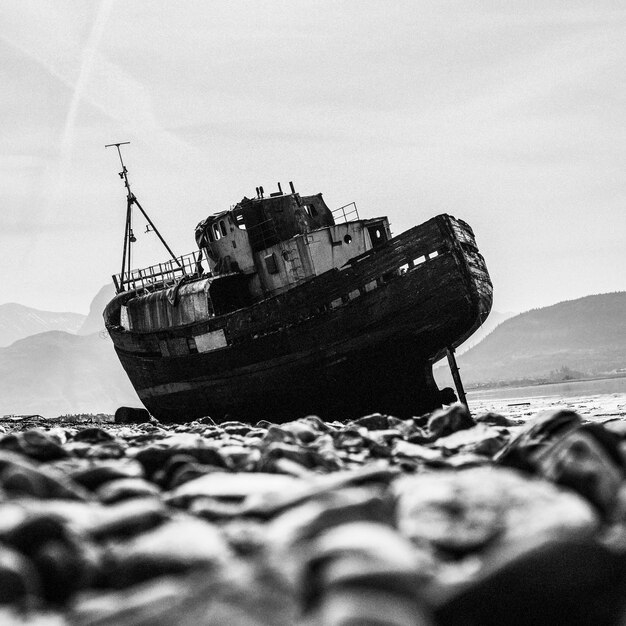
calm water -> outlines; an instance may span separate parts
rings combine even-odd
[[[594,395],[619,394],[626,394],[626,377],[620,378],[570,382],[520,387],[512,387],[473,391],[467,393],[468,403],[473,400],[484,401],[503,399],[513,402],[518,399],[521,401],[530,399],[571,398]]]

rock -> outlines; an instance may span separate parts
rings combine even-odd
[[[7,450],[19,453],[38,461],[49,461],[66,457],[67,453],[56,438],[38,429],[33,429],[20,433],[14,433],[6,435],[0,439],[0,449]]]
[[[393,452],[396,457],[403,458],[408,458],[427,462],[434,461],[441,461],[443,457],[441,451],[436,449],[413,443],[402,440],[398,440],[394,442]]]
[[[451,453],[459,451],[475,454],[482,454],[489,457],[493,457],[508,441],[508,431],[496,428],[483,424],[479,424],[471,428],[458,431],[450,435],[438,438],[432,445],[437,448],[442,448]]]
[[[304,423],[308,425],[317,431],[321,433],[326,433],[335,430],[335,427],[329,423],[322,420],[319,416],[313,415],[309,415],[299,419],[298,422]]]
[[[167,485],[168,489],[174,489],[179,486],[194,479],[204,475],[216,472],[222,472],[224,468],[208,465],[200,464],[195,462],[183,465],[172,472],[170,479]]]
[[[6,541],[14,548],[29,558],[37,571],[41,587],[41,594],[47,600],[54,603],[62,603],[69,599],[77,590],[88,585],[90,575],[89,562],[83,549],[81,540],[64,521],[56,516],[43,514],[38,516],[32,516],[25,520],[6,535]]]
[[[259,556],[264,559],[264,552],[268,549],[267,532],[266,525],[255,520],[243,519],[234,519],[229,523],[222,526],[221,531],[230,548],[237,554],[244,557]]]
[[[261,452],[257,449],[242,445],[225,445],[219,448],[218,452],[222,460],[223,466],[233,471],[254,471],[261,457]]]
[[[150,414],[146,409],[121,406],[115,412],[114,420],[116,424],[138,424],[145,423],[150,421]]]
[[[251,431],[253,427],[251,425],[236,421],[230,421],[228,422],[224,422],[220,424],[222,430],[230,435],[239,435],[244,436]]]
[[[110,586],[121,588],[152,578],[167,574],[185,573],[198,568],[215,571],[224,566],[230,556],[229,548],[216,526],[204,521],[190,517],[183,519],[170,521],[152,530],[137,536],[130,541],[111,546],[112,566],[108,578]]]
[[[508,427],[514,424],[506,417],[500,414],[493,412],[489,412],[484,414],[483,414],[476,417],[475,420],[478,424],[485,424],[493,426],[504,427]]]
[[[143,468],[139,462],[134,459],[126,458],[99,460],[89,459],[74,459],[72,465],[57,465],[61,469],[66,468],[67,475],[75,482],[92,491],[97,489],[102,485],[113,480],[125,478],[141,478],[144,474]]]
[[[624,461],[619,448],[617,436],[599,424],[586,424],[568,432],[536,453],[532,459],[538,473],[547,479],[575,490],[590,501],[607,518],[612,519],[618,501],[617,497],[625,477]]]
[[[388,427],[388,417],[379,413],[369,415],[356,419],[349,423],[349,427],[353,428],[358,430],[359,427],[364,427],[369,430],[386,430]]]
[[[557,536],[562,538],[592,535],[598,526],[599,518],[590,505],[575,494],[563,491],[546,481],[530,479],[512,470],[485,468],[475,468],[452,472],[443,472],[404,477],[395,482],[393,487],[398,496],[398,526],[402,533],[418,545],[424,545],[456,555],[480,551],[496,542],[508,542]]]
[[[364,445],[364,439],[363,434],[359,429],[349,427],[341,431],[333,433],[333,437],[334,445],[339,449],[361,449]]]
[[[135,451],[134,455],[144,468],[146,474],[149,478],[165,465],[169,459],[178,455],[187,455],[193,457],[198,463],[224,467],[224,462],[216,445],[199,436],[191,434],[175,434]]]
[[[526,546],[517,545],[513,551],[503,550],[492,555],[483,570],[476,579],[440,597],[430,597],[436,608],[437,623],[450,625],[479,624],[487,626],[505,624],[520,626],[551,624],[612,625],[622,623],[624,612],[624,592],[626,588],[626,558],[624,554],[614,552],[592,540],[567,538],[527,542]]]
[[[210,419],[163,426],[154,420],[141,424],[79,427],[43,421],[33,431],[31,421],[6,426],[17,433],[4,441],[14,450],[0,449],[0,605],[0,624],[9,620],[8,611],[29,610],[17,623],[39,623],[33,608],[52,609],[64,622],[123,626],[215,623],[284,626],[295,624],[432,624],[428,607],[434,607],[436,624],[508,622],[558,614],[576,624],[571,602],[585,603],[580,615],[600,623],[619,623],[626,541],[626,485],[620,440],[626,430],[610,421],[609,426],[585,425],[574,412],[550,411],[526,426],[505,426],[501,415],[487,414],[473,422],[460,404],[430,415],[404,420],[376,413],[348,423],[326,422],[313,415],[276,426],[264,421],[254,426],[228,420],[216,426]],[[534,586],[533,570],[552,595]],[[524,467],[525,473],[502,466],[506,462]],[[552,556],[543,560],[541,546]]]
[[[406,438],[407,442],[419,445],[432,443],[436,438],[432,435],[425,429],[421,427],[414,426],[409,434]]]
[[[170,517],[170,512],[160,500],[148,498],[136,498],[122,501],[101,509],[97,518],[85,529],[85,533],[99,541],[122,537],[130,537],[154,529]]]
[[[286,430],[294,435],[298,443],[305,444],[311,444],[322,432],[316,423],[309,420],[309,421],[303,419],[281,424],[282,429]]]
[[[296,435],[283,427],[270,424],[262,440],[264,446],[274,443],[279,443],[296,444],[297,440]]]
[[[97,489],[96,496],[101,502],[108,504],[135,498],[148,497],[160,497],[160,491],[158,487],[142,478],[120,478],[107,482]]]
[[[427,476],[418,476],[413,480],[400,481],[398,488],[401,495],[398,509],[399,529],[418,545],[426,544],[454,555],[459,555],[481,549],[501,534],[505,527],[505,509],[502,501],[493,496],[492,486],[484,482],[456,480],[456,475],[435,474]]]
[[[428,421],[428,429],[434,438],[444,437],[460,430],[471,428],[476,424],[470,415],[466,406],[461,403],[456,403],[434,412],[430,417]]]
[[[274,461],[281,459],[287,459],[299,464],[305,468],[312,469],[336,470],[339,466],[337,462],[334,458],[326,456],[312,449],[296,445],[276,442],[269,445],[264,449],[261,458],[258,469],[261,471],[273,470],[275,466]]]
[[[247,580],[243,582],[233,577],[224,581],[216,575],[207,576],[205,570],[193,570],[190,574],[160,576],[126,588],[80,598],[72,612],[72,624],[107,626],[197,626],[205,624],[247,626],[291,626],[297,622],[298,617],[287,593],[277,594],[271,584],[267,584],[266,578]],[[273,591],[278,597],[273,599],[269,597]]]
[[[119,440],[90,444],[82,442],[74,442],[73,447],[84,446],[82,453],[77,452],[75,447],[74,449],[76,456],[80,456],[84,458],[103,459],[119,459],[125,456],[128,445],[124,442]]]
[[[89,443],[98,443],[111,441],[115,439],[113,435],[101,428],[97,427],[89,427],[78,430],[73,437],[74,441],[83,441]]]
[[[87,500],[90,496],[81,486],[74,483],[61,473],[52,468],[47,468],[43,470],[29,462],[19,455],[6,451],[0,451],[0,486],[6,494],[13,497],[28,496],[40,498],[63,498],[81,500]]]
[[[0,604],[4,605],[9,604],[19,605],[25,607],[31,599],[39,594],[40,581],[36,570],[30,561],[22,554],[3,545],[0,549]]]
[[[531,472],[535,471],[535,455],[557,438],[578,427],[583,423],[581,418],[575,411],[559,409],[540,412],[534,416],[520,431],[494,458],[497,463]]]
[[[294,551],[298,545],[314,539],[320,534],[334,527],[351,522],[374,522],[393,526],[395,519],[394,505],[390,497],[386,497],[381,489],[358,487],[352,487],[323,492],[301,504],[287,510],[275,518],[269,525],[267,532],[268,540],[285,555]]]
[[[168,494],[166,500],[171,503],[182,504],[188,503],[199,497],[205,497],[223,499],[232,502],[242,501],[246,498],[252,496],[256,499],[283,497],[300,492],[304,481],[288,476],[276,474],[252,473],[219,473],[215,472],[194,479],[178,487]]]
[[[305,610],[311,610],[321,604],[321,613],[334,624],[361,623],[380,623],[417,624],[416,619],[425,615],[425,611],[420,611],[421,603],[418,592],[426,580],[423,570],[423,563],[414,547],[389,526],[366,522],[355,522],[337,526],[320,535],[311,548],[301,587],[305,594],[303,600]],[[380,610],[389,607],[377,607],[368,602],[364,606],[348,605],[337,615],[338,604],[332,601],[333,610],[329,612],[328,599],[336,592],[342,597],[347,590],[368,592],[357,596],[367,598],[369,593],[376,597],[381,593],[391,601],[394,597],[397,606],[405,608],[393,614],[404,617],[399,621],[388,622]],[[412,616],[412,621],[406,622],[404,616]],[[373,622],[366,621],[371,617]]]
[[[404,597],[387,591],[356,586],[344,586],[337,588],[333,588],[327,591],[315,616],[316,623],[328,626],[354,626],[363,624],[369,626],[428,626],[433,623],[423,603],[416,599]]]
[[[218,498],[208,497],[197,497],[192,500],[187,510],[190,514],[212,522],[217,522],[227,520],[233,520],[239,517],[245,512],[242,502],[230,502]]]
[[[212,426],[216,426],[216,422],[209,416],[203,416],[205,417],[198,418],[196,421],[201,424]]]
[[[391,416],[387,416],[388,429],[396,430],[403,435],[401,436],[407,437],[414,431],[416,427],[415,423],[413,419],[404,420]]]
[[[483,467],[492,465],[490,457],[469,452],[459,452],[445,458],[439,467],[444,468],[461,469],[465,469],[473,467]]]
[[[604,428],[613,433],[622,441],[626,439],[626,421],[622,418],[619,419],[613,418],[608,420],[603,423]]]
[[[320,475],[295,481],[292,488],[262,493],[250,493],[244,502],[243,512],[248,515],[270,518],[294,506],[320,495],[334,490],[363,485],[386,486],[398,475],[398,470],[383,466],[372,466],[357,470],[336,472],[325,475]]]

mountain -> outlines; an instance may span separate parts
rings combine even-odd
[[[551,378],[560,379],[581,375],[597,375],[615,372],[626,367],[626,291],[589,296],[522,313],[506,320],[482,341],[457,359],[465,385],[513,380]],[[442,375],[442,368],[437,368],[439,384],[450,384],[448,374]]]
[[[115,294],[115,289],[112,282],[102,287],[91,302],[88,316],[84,320],[83,324],[78,330],[78,334],[83,335],[99,332],[104,330],[103,312],[105,307]]]
[[[31,335],[47,331],[56,330],[72,333],[77,331],[83,324],[86,318],[83,314],[64,312],[52,312],[39,310],[14,303],[0,304],[0,347],[9,345],[18,340]]]
[[[457,348],[456,353],[459,355],[464,353],[482,341],[485,337],[491,333],[503,322],[516,314],[513,312],[503,312],[491,311],[488,318],[485,322],[473,335]]]
[[[0,414],[40,414],[49,417],[70,413],[113,413],[119,405],[142,406],[118,360],[110,339],[98,333],[80,336],[58,331],[51,331],[34,335],[17,341],[8,347],[0,348]]]

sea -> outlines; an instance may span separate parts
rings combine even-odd
[[[626,416],[626,377],[573,381],[537,385],[474,390],[466,393],[468,405],[473,414],[477,414],[492,411],[514,417],[528,417],[544,409],[565,408],[574,409],[584,416],[602,421]]]

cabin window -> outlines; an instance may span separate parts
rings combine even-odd
[[[303,205],[303,208],[309,217],[315,217],[318,215],[318,211],[316,209],[313,205]]]
[[[350,234],[346,234],[343,239],[344,242],[349,245],[352,241],[352,238]]]
[[[246,227],[243,214],[239,213],[234,216],[235,225],[239,228],[245,230],[246,230]]]
[[[209,226],[205,231],[205,233],[207,237],[210,242],[214,242],[214,237],[212,231],[212,230]]]
[[[216,241],[220,239],[221,238],[221,234],[217,223],[213,223],[215,224],[212,224],[213,233]]]
[[[219,225],[222,236],[226,236],[227,234],[227,230],[225,224],[223,220],[220,220]]]
[[[279,272],[275,257],[273,253],[269,255],[265,256],[265,262],[266,268],[269,274],[275,274]]]

